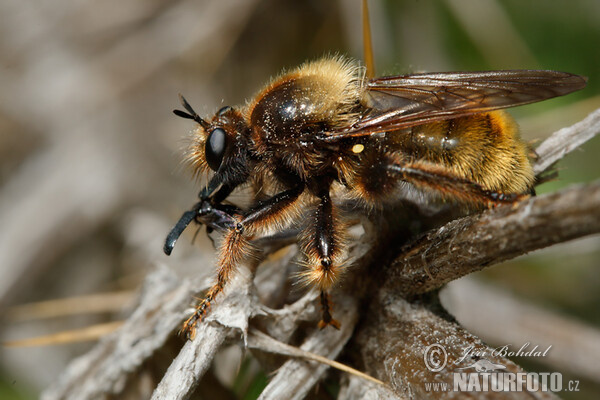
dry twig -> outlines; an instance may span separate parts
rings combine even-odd
[[[388,278],[389,286],[394,288],[406,296],[424,293],[438,288],[448,282],[484,268],[540,248],[563,242],[587,235],[600,232],[600,181],[590,185],[578,185],[562,191],[528,199],[513,206],[502,207],[484,213],[455,220],[430,233],[407,248],[393,263]]]

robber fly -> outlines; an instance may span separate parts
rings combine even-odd
[[[449,199],[477,207],[516,202],[532,189],[534,180],[529,147],[520,139],[513,119],[501,109],[561,96],[583,88],[587,78],[567,73],[538,70],[430,73],[367,79],[358,63],[341,57],[328,57],[301,66],[274,79],[244,107],[222,107],[212,118],[205,120],[181,97],[185,111],[175,110],[176,115],[197,122],[186,157],[195,173],[211,171],[213,176],[199,195],[199,202],[183,215],[166,240],[164,251],[170,254],[180,234],[193,221],[221,230],[224,238],[217,257],[218,279],[182,328],[190,338],[194,336],[196,323],[204,317],[211,303],[227,284],[238,263],[250,252],[250,239],[270,231],[284,229],[304,216],[305,226],[299,238],[305,257],[304,280],[321,291],[322,318],[318,326],[340,326],[333,317],[328,295],[344,268],[345,229],[336,200],[345,195],[359,200],[369,207],[377,207],[392,199],[419,193],[421,199],[438,198]],[[242,186],[250,186],[254,192],[253,204],[244,210],[224,202],[233,190]]]

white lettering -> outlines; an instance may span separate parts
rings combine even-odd
[[[537,378],[537,374],[533,373],[528,373],[527,376],[527,391],[533,392],[537,392],[539,389],[539,383]]]

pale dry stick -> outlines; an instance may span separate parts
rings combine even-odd
[[[104,394],[119,394],[132,371],[136,370],[149,358],[164,345],[167,338],[180,326],[185,317],[183,310],[191,303],[193,290],[207,289],[197,282],[181,281],[165,268],[161,268],[147,277],[140,304],[126,322],[123,328],[102,339],[93,350],[73,361],[57,382],[43,393],[42,399],[92,399]],[[155,398],[184,398],[191,393],[203,374],[210,365],[215,354],[227,338],[240,335],[246,328],[249,313],[263,314],[255,299],[249,300],[250,281],[243,279],[236,278],[213,309],[205,322],[200,324],[195,340],[186,344],[159,385]],[[286,321],[285,326],[305,320],[307,310],[315,298],[309,293],[303,299],[281,310],[274,310],[272,314],[265,314],[265,318],[274,318],[278,321]],[[267,245],[274,251],[288,239],[282,241],[275,239],[275,244]]]
[[[126,322],[124,327],[101,341],[92,351],[73,361],[58,381],[44,392],[43,399],[78,399],[95,398],[101,394],[111,393],[117,395],[132,372],[138,368],[165,344],[166,339],[180,326],[185,317],[183,310],[192,302],[194,291],[206,290],[211,285],[206,279],[191,281],[177,279],[172,272],[163,267],[148,276],[139,305]],[[160,386],[157,397],[174,398],[190,393],[210,364],[214,355],[227,337],[247,330],[248,315],[254,313],[261,314],[262,310],[253,308],[257,304],[256,299],[249,300],[250,279],[242,273],[232,283],[224,295],[215,306],[206,322],[200,325],[194,344],[187,344],[181,351]],[[310,296],[282,310],[273,311],[278,321],[295,321],[302,320],[308,306],[307,301],[315,300]],[[262,243],[264,250],[261,257],[275,251],[290,242],[290,237],[282,234],[272,238],[259,239],[257,243]],[[114,330],[119,321],[109,327]],[[36,338],[31,340],[45,340],[45,338]],[[184,387],[183,382],[188,382],[188,386]],[[123,343],[136,343],[131,346]]]
[[[219,298],[218,306],[213,307],[205,319],[197,324],[195,337],[187,342],[170,365],[153,394],[152,399],[157,400],[185,399],[191,396],[200,380],[210,366],[215,355],[227,339],[235,337],[246,337],[248,330],[248,322],[251,316],[260,313],[257,300],[254,295],[254,287],[253,282],[254,272],[260,261],[257,257],[238,266],[237,272],[229,282],[223,296]]]
[[[539,157],[534,165],[534,173],[537,175],[541,174],[566,155],[592,138],[600,132],[600,108],[587,115],[587,117],[571,126],[563,128],[555,132],[535,149]]]
[[[227,338],[231,338],[233,332],[231,329],[221,325],[204,322],[197,327],[197,340],[187,341],[177,357],[172,362],[163,378],[153,393],[152,400],[171,400],[186,399],[190,397],[198,384],[201,378],[206,372],[210,366],[215,355]]]
[[[59,378],[41,394],[41,399],[46,400],[73,399],[81,400],[94,399],[109,395],[118,395],[123,390],[131,373],[139,369],[143,363],[162,347],[186,315],[183,311],[190,301],[193,284],[189,281],[182,281],[166,268],[161,267],[147,277],[138,307],[119,330],[103,338],[91,351],[72,361]]]
[[[184,399],[191,395],[199,381],[210,365],[215,354],[226,338],[236,334],[246,336],[250,316],[261,313],[257,300],[251,296],[252,281],[250,276],[238,273],[228,285],[227,293],[211,311],[206,320],[199,324],[196,337],[187,343],[173,362],[159,384],[152,399]],[[339,316],[345,327],[340,331],[317,331],[305,344],[307,350],[335,357],[349,338],[356,320],[355,304],[350,300],[339,303]],[[313,375],[315,369],[299,367],[290,360],[279,371],[277,375],[263,393],[264,397],[281,399],[282,392],[281,377],[285,377],[285,392],[289,394],[290,387],[294,387],[293,393],[306,393],[326,370],[325,366],[317,368],[322,372]],[[276,388],[276,397],[268,397],[270,388]],[[293,313],[302,313],[299,309]],[[217,341],[215,337],[222,338]],[[297,373],[303,371],[302,375]]]
[[[290,359],[283,364],[260,395],[259,400],[299,400],[304,398],[311,389],[323,376],[328,369],[327,365],[295,359]],[[340,330],[329,329],[315,330],[304,342],[300,347],[302,350],[317,354],[332,360],[336,358],[352,335],[358,317],[358,313],[356,300],[350,296],[345,296],[336,301],[336,316],[342,324]]]
[[[297,301],[278,310],[268,309],[264,306],[263,309],[267,318],[262,322],[267,333],[278,341],[287,342],[296,330],[301,322],[309,320],[317,320],[319,313],[317,303],[320,293],[316,290],[310,290]]]

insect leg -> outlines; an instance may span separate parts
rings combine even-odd
[[[233,216],[233,222],[226,232],[218,252],[217,264],[219,268],[217,275],[217,282],[210,288],[205,297],[201,300],[192,316],[186,320],[182,328],[187,337],[191,339],[195,336],[196,324],[204,318],[213,300],[224,288],[238,264],[252,252],[252,248],[248,239],[258,232],[266,230],[274,226],[284,225],[289,218],[295,211],[296,200],[304,190],[304,183],[293,188],[282,192],[260,203],[246,212],[241,216]]]
[[[510,193],[504,193],[487,190],[483,188],[478,184],[472,181],[457,176],[451,172],[444,168],[428,164],[415,162],[416,163],[394,163],[386,166],[386,170],[391,173],[398,176],[404,181],[408,182],[418,187],[432,190],[440,194],[461,200],[490,207],[502,203],[513,203],[527,196],[526,195]]]
[[[168,235],[163,246],[163,250],[167,256],[171,254],[176,243],[183,232],[192,221],[194,221],[199,224],[204,223],[207,225],[207,229],[211,229],[215,228],[226,229],[231,226],[235,221],[232,216],[237,209],[233,206],[217,204],[213,206],[208,200],[201,200],[190,210],[184,213],[175,226]]]
[[[325,291],[322,290],[320,294],[320,298],[322,310],[322,317],[321,321],[319,321],[318,325],[319,329],[322,329],[329,325],[339,330],[341,325],[338,321],[332,318],[331,312],[332,306],[329,298],[329,294]]]
[[[327,188],[320,191],[318,196],[320,200],[313,215],[313,219],[305,231],[303,239],[303,246],[307,259],[308,270],[301,274],[302,279],[307,283],[317,286],[321,291],[322,319],[319,323],[319,327],[324,328],[327,324],[339,329],[340,323],[331,317],[331,307],[327,290],[331,288],[337,280],[341,272],[342,241],[340,237],[343,229],[341,223],[335,219],[335,211]]]

